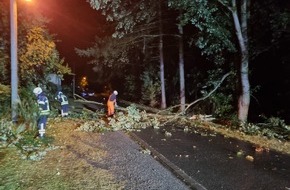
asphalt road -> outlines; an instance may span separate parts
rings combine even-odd
[[[256,152],[252,144],[230,138],[225,138],[224,136],[207,132],[193,132],[185,133],[182,128],[168,128],[154,129],[150,128],[144,129],[140,132],[132,132],[131,136],[145,148],[151,150],[153,156],[158,158],[165,166],[169,168],[179,177],[193,189],[222,190],[290,190],[290,155],[283,154],[273,151]]]
[[[147,128],[140,131],[142,132],[132,132],[131,137],[145,148],[150,150],[153,157],[158,160],[169,169],[184,182],[193,189],[210,190],[290,190],[290,155],[283,154],[273,151],[255,152],[255,148],[252,144],[208,132],[200,131],[194,131],[185,133],[181,126],[177,128],[168,127],[159,129]]]

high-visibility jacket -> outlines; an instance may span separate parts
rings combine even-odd
[[[61,93],[61,95],[60,93],[57,97],[58,101],[62,104],[60,105],[65,105],[69,104],[67,97],[67,96]]]
[[[50,111],[49,102],[47,97],[42,93],[38,95],[37,98],[37,102],[39,106],[40,115],[49,115]]]
[[[113,115],[115,110],[116,100],[116,96],[113,92],[109,97],[107,102],[108,112],[108,116]]]

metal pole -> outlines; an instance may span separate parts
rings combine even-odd
[[[11,97],[12,121],[15,122],[17,121],[17,116],[18,118],[17,112],[18,102],[18,66],[17,47],[17,3],[16,1],[18,0],[10,0],[10,18],[11,38]]]

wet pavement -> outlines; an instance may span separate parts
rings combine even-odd
[[[231,138],[224,137],[223,135],[215,134],[211,132],[198,130],[194,131],[185,132],[182,127],[168,127],[159,129],[147,128],[140,131],[131,133],[132,138],[138,141],[145,148],[150,149],[153,155],[163,164],[173,171],[173,172],[193,189],[222,190],[290,190],[290,155],[280,153],[273,151],[268,151],[256,152],[253,144],[248,143]],[[96,105],[88,105],[90,109],[101,109]]]
[[[166,127],[166,128],[155,129],[151,128],[142,129],[141,132],[132,132],[133,137],[143,143],[148,149],[152,148],[156,152],[155,156],[164,161],[165,165],[173,170],[194,189],[223,190],[290,190],[290,155],[284,154],[269,150],[264,150],[261,152],[256,152],[253,144],[248,143],[231,138],[227,138],[221,135],[205,131],[200,131],[184,132],[183,128]]]

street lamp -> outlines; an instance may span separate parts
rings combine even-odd
[[[11,114],[13,123],[14,122],[16,122],[18,118],[18,114],[17,111],[18,107],[18,103],[20,102],[18,94],[18,59],[17,52],[18,54],[17,35],[17,0],[10,0],[10,20],[11,40],[11,106],[12,112]],[[28,2],[32,0],[24,0]]]
[[[17,121],[17,109],[19,100],[18,91],[18,62],[17,51],[18,53],[17,46],[17,0],[10,0],[10,20],[11,40],[11,107],[12,111],[11,115],[12,117],[12,121],[15,122]]]

